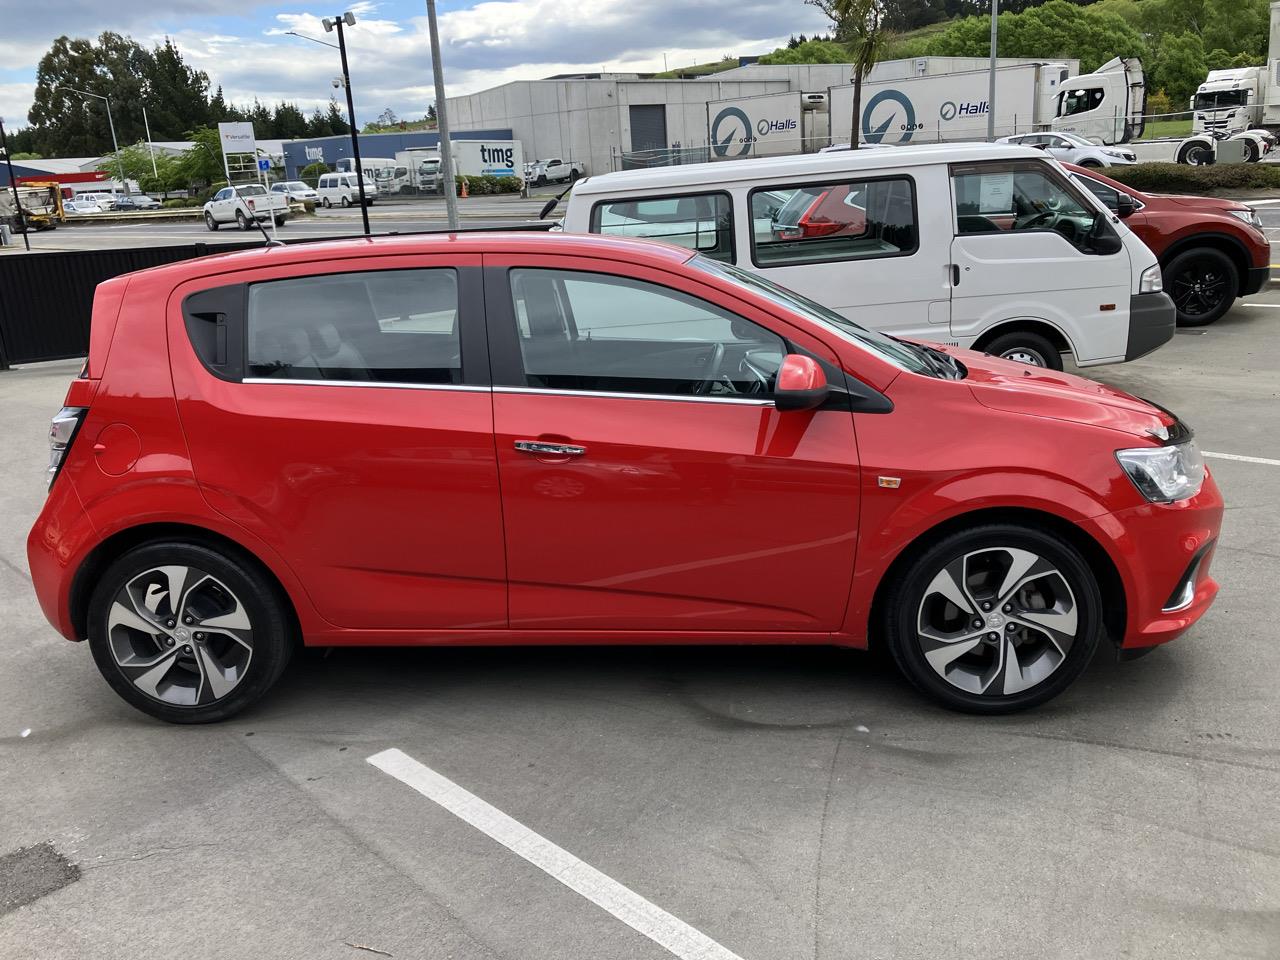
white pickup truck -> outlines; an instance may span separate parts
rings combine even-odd
[[[558,157],[534,162],[526,165],[525,178],[526,182],[535,186],[540,186],[552,182],[575,181],[585,175],[584,165],[578,162],[562,160]]]
[[[203,207],[204,219],[208,230],[215,231],[223,224],[235,223],[243,230],[251,229],[255,221],[265,221],[274,217],[277,226],[283,226],[287,219],[289,210],[288,196],[280,193],[272,193],[260,184],[246,184],[233,187],[227,186],[218,191]]]

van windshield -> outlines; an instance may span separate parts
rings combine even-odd
[[[829,328],[879,357],[906,371],[929,376],[952,376],[951,372],[943,373],[938,364],[942,362],[955,363],[949,359],[941,362],[933,356],[948,357],[939,352],[868,329],[806,297],[733,265],[698,255],[689,260],[690,265],[742,286],[795,313]]]

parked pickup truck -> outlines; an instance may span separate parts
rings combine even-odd
[[[286,195],[271,193],[261,184],[246,184],[234,187],[228,186],[221,189],[203,207],[205,223],[209,231],[217,231],[222,224],[236,223],[243,230],[251,229],[255,220],[265,221],[273,217],[277,226],[282,226],[286,222],[290,203]]]
[[[553,182],[575,181],[586,174],[582,163],[571,161],[566,161],[559,158],[553,158],[534,162],[527,165],[525,177],[527,183],[538,186]]]

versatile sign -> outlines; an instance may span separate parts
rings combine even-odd
[[[253,126],[251,122],[226,122],[217,124],[223,154],[256,153],[256,144]]]
[[[714,157],[728,158],[801,153],[802,147],[800,93],[782,93],[708,102],[708,141]]]

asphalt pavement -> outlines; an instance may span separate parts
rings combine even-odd
[[[0,624],[0,956],[10,960],[197,958],[430,958],[792,960],[796,958],[1127,960],[1280,956],[1280,647],[1274,604],[1280,572],[1280,295],[1267,290],[1204,330],[1182,332],[1147,359],[1090,373],[1182,413],[1196,429],[1229,506],[1213,569],[1223,593],[1204,621],[1169,647],[1123,665],[1104,653],[1069,693],[1037,711],[1000,719],[951,715],[923,700],[877,656],[830,649],[749,648],[308,650],[264,702],[233,721],[205,728],[167,726],[127,708],[101,680],[84,645],[61,641],[39,613],[28,578],[23,539],[43,500],[47,426],[79,364],[69,361],[0,373]]]

